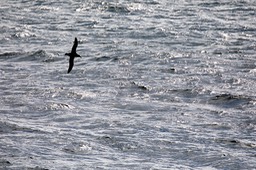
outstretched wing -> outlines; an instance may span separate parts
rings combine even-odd
[[[76,53],[76,49],[78,45],[78,41],[76,37],[75,36],[74,44],[72,48],[72,49],[71,53],[74,54]]]
[[[74,58],[72,57],[70,57],[69,61],[69,65],[68,72],[66,73],[68,73],[72,70],[74,63]]]

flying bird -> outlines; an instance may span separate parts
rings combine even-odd
[[[75,36],[74,44],[72,48],[71,53],[65,53],[66,56],[67,54],[70,58],[69,61],[69,65],[68,72],[66,73],[68,73],[72,70],[74,63],[74,58],[77,57],[82,57],[76,53],[76,49],[78,45],[78,41],[76,37]]]

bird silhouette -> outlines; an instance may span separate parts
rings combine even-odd
[[[71,53],[65,53],[65,55],[67,55],[70,57],[69,61],[69,65],[68,72],[66,73],[68,73],[72,70],[74,63],[74,58],[77,57],[82,57],[76,53],[76,49],[78,45],[78,41],[76,37],[75,38],[74,43],[72,48]]]

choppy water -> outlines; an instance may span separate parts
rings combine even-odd
[[[92,0],[88,2],[79,0],[52,1],[1,0],[0,5],[1,20],[0,28],[0,169],[176,169],[256,169],[256,163],[256,89],[255,79],[256,71],[256,1],[219,1],[212,0],[182,1],[154,0],[108,1]],[[77,52],[83,58],[76,58],[74,69],[67,75],[68,57],[63,54],[70,52],[75,36],[79,41]]]

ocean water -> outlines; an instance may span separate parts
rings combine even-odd
[[[153,170],[172,169],[188,170],[197,169],[256,169],[256,16],[256,4],[254,0],[219,1],[161,0],[133,0],[129,1],[117,0],[96,0],[84,1],[80,0],[54,1],[1,0],[0,5],[1,20],[0,27],[0,169],[59,170],[102,169],[149,169]],[[77,51],[82,57],[76,58],[73,70],[67,75],[69,58],[63,54],[70,52],[75,36],[79,42]]]

